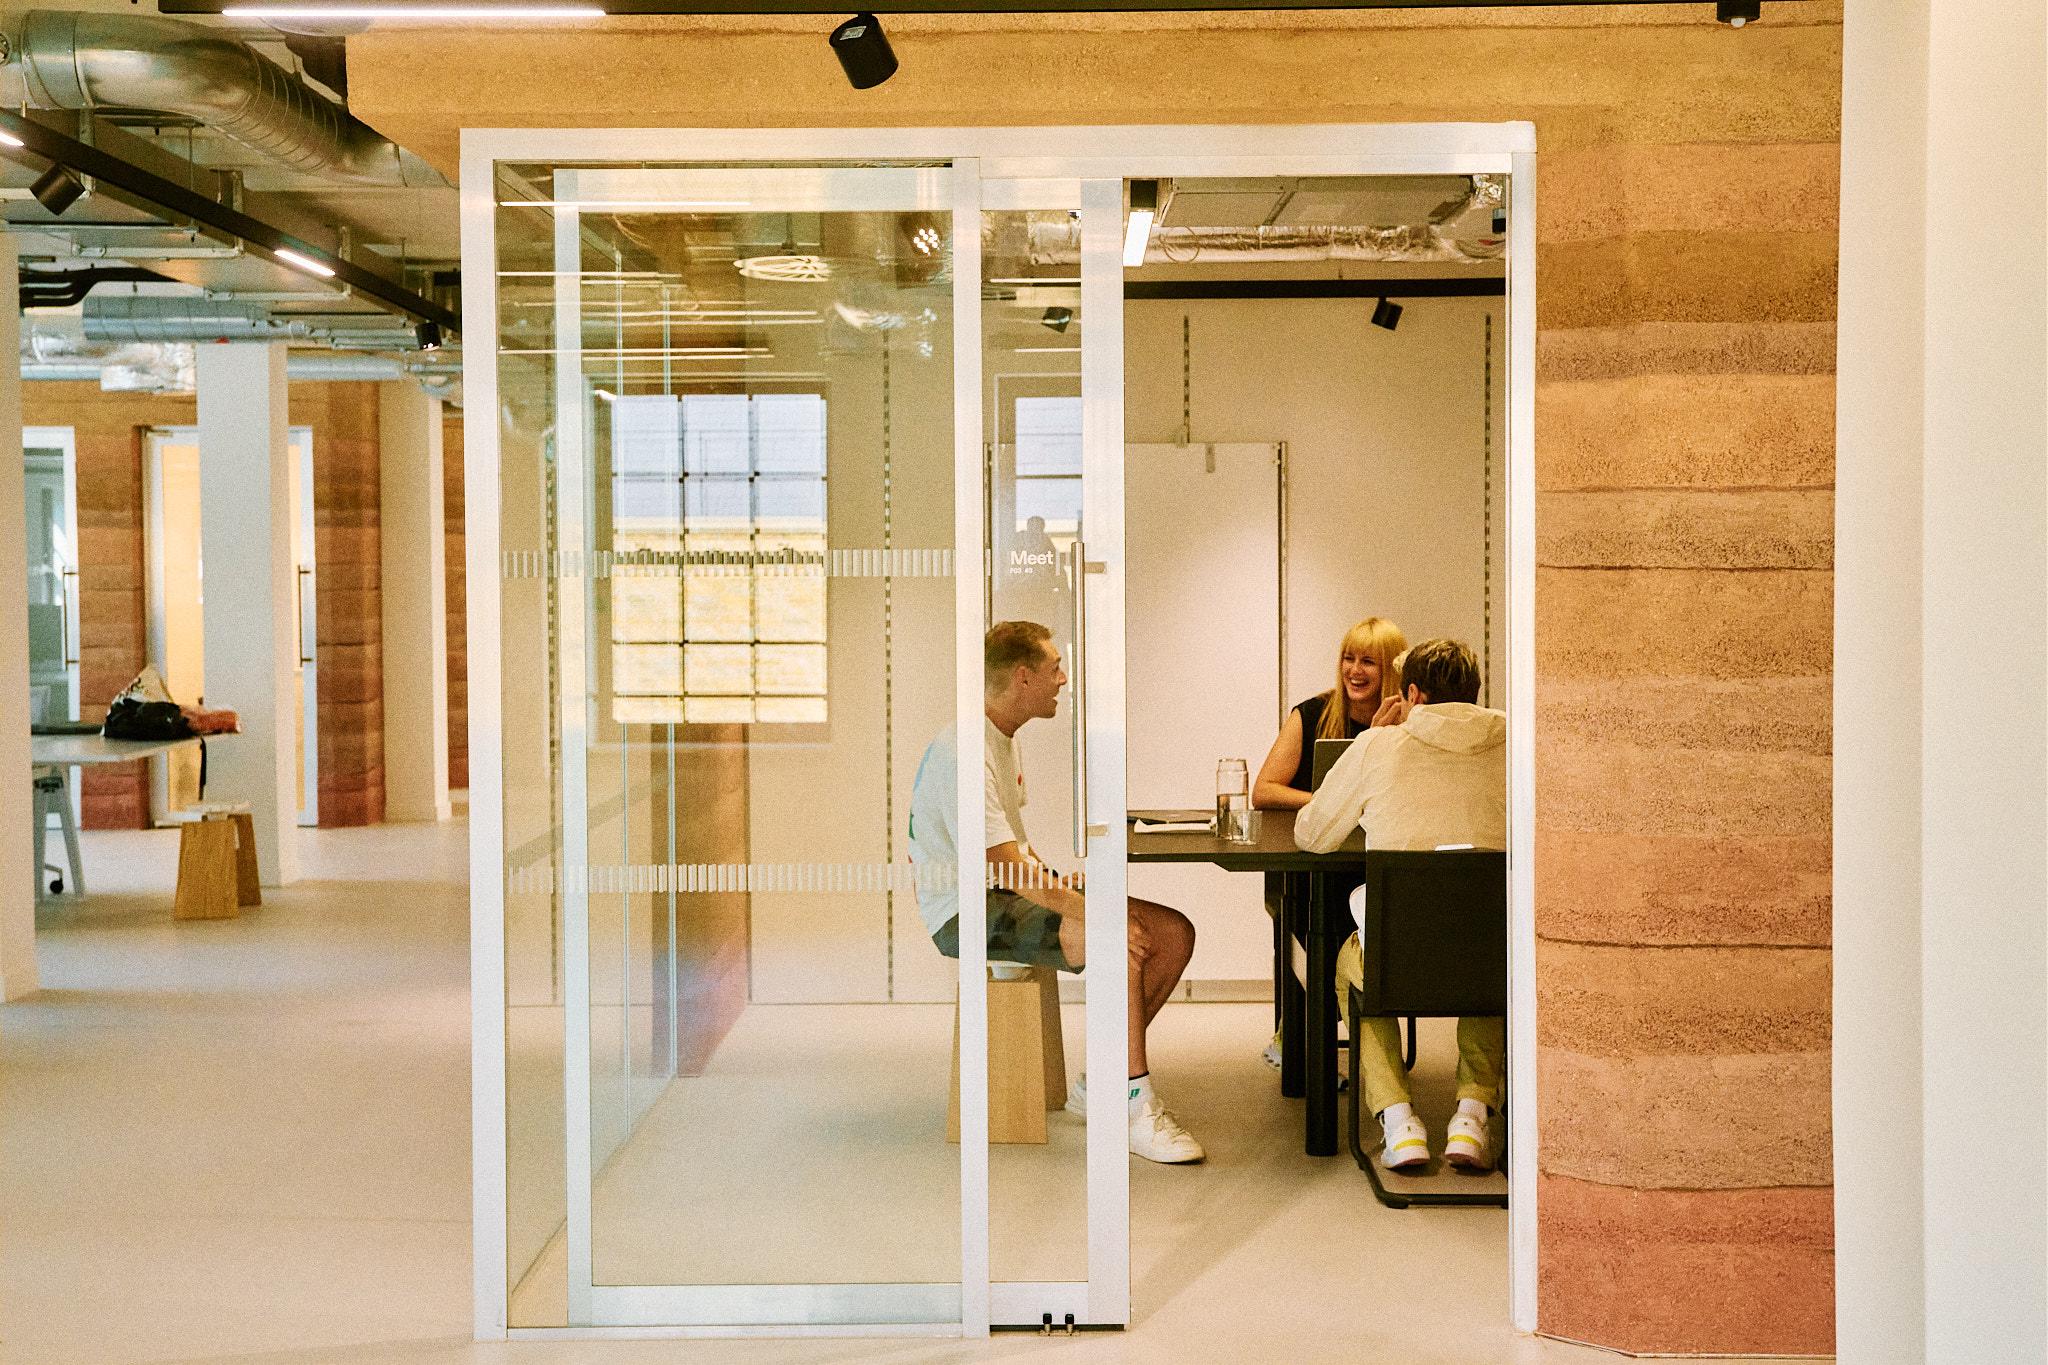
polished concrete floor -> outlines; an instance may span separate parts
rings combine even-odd
[[[453,825],[303,833],[303,880],[237,921],[177,925],[168,917],[175,833],[88,835],[90,900],[46,909],[38,916],[44,992],[0,1009],[0,1358],[11,1365],[218,1362],[258,1365],[707,1361],[934,1362],[1005,1360],[1398,1362],[1402,1365],[1559,1364],[1612,1358],[1583,1348],[1519,1337],[1507,1326],[1505,1216],[1491,1211],[1388,1212],[1373,1205],[1348,1159],[1311,1162],[1298,1153],[1298,1107],[1279,1099],[1257,1058],[1257,1007],[1176,1004],[1162,1017],[1159,1047],[1173,1102],[1212,1149],[1203,1168],[1134,1170],[1134,1329],[1064,1341],[1002,1335],[986,1341],[471,1342],[467,941],[463,828]]]

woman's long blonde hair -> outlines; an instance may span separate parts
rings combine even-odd
[[[1324,694],[1325,706],[1315,739],[1343,739],[1348,737],[1348,708],[1344,699],[1343,659],[1349,653],[1374,659],[1380,667],[1381,702],[1400,693],[1395,659],[1408,648],[1404,634],[1394,623],[1378,617],[1369,617],[1352,626],[1341,642],[1337,667],[1336,687]]]

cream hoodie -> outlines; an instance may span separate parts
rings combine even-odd
[[[1294,832],[1298,847],[1311,852],[1335,852],[1356,826],[1364,829],[1369,849],[1426,850],[1445,844],[1467,844],[1489,850],[1505,849],[1506,719],[1504,713],[1467,703],[1442,703],[1415,707],[1401,726],[1370,729],[1355,740],[1330,771],[1308,805],[1297,813]]]

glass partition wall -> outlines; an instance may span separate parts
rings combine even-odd
[[[1123,1321],[1128,1310],[1123,1223],[1090,1207],[1127,1198],[1122,1128],[1065,1112],[1065,1080],[1089,1069],[1089,1013],[1114,1010],[1093,1050],[1122,1065],[1122,974],[1084,1008],[1074,977],[1041,986],[1044,1141],[986,1143],[990,1090],[1008,1085],[1018,1059],[990,1038],[1017,988],[983,951],[982,631],[996,619],[1042,619],[1083,690],[1085,617],[1074,592],[1096,551],[1083,552],[1079,259],[1033,261],[1030,221],[1042,213],[1071,238],[1078,186],[1057,207],[983,212],[972,166],[629,168],[498,163],[493,182],[504,888],[506,1296],[510,1327],[775,1327]],[[1061,713],[1021,736],[1030,784],[1029,826],[1055,876],[1079,872],[1092,849],[1074,798],[1086,718],[1063,697]],[[1121,896],[1122,824],[1097,820],[1095,867],[1086,894]],[[1099,206],[1102,268],[1114,273],[1122,187],[1108,183]],[[949,812],[958,840],[912,827],[920,785]],[[939,905],[958,906],[958,960],[933,945]],[[1122,924],[1088,926],[1121,960]]]

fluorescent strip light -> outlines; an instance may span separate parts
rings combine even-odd
[[[0,129],[0,145],[16,148],[25,148],[26,144],[23,140],[11,133]]]
[[[518,208],[564,209],[591,212],[646,212],[688,210],[736,210],[749,208],[752,201],[720,200],[513,200],[499,202],[499,207]]]
[[[336,274],[335,269],[323,263],[291,249],[282,247],[273,249],[273,254],[284,263],[305,272],[324,278],[333,278]]]
[[[1122,263],[1127,267],[1138,267],[1144,264],[1151,231],[1157,213],[1159,184],[1158,180],[1132,180],[1130,184],[1126,237]]]
[[[230,5],[221,10],[223,17],[261,19],[462,19],[507,20],[604,18],[607,12],[598,5],[504,6],[485,4],[455,5],[333,5]]]
[[[594,396],[604,401],[609,402],[615,401],[616,395],[607,389],[601,388],[594,388],[593,391]]]
[[[1013,347],[1013,352],[1017,354],[1079,354],[1082,348],[1076,346],[1072,347]]]
[[[1081,284],[1080,277],[999,277],[988,279],[986,283],[998,286],[1076,286]]]

